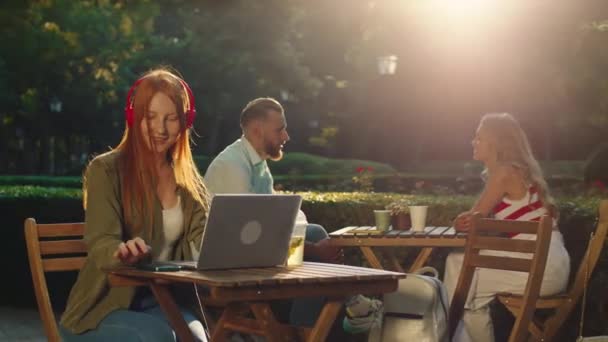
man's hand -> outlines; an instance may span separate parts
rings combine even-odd
[[[147,245],[143,239],[137,237],[129,241],[121,242],[116,251],[114,252],[113,257],[119,259],[123,263],[129,265],[133,265],[146,258],[150,255],[151,247]]]
[[[455,219],[453,223],[454,228],[458,231],[461,232],[466,232],[470,229],[472,216],[474,214],[469,211],[467,211],[458,215]]]
[[[318,258],[320,261],[330,263],[343,263],[344,254],[340,247],[332,246],[329,243],[329,237],[315,243],[307,243],[305,247],[305,254]]]

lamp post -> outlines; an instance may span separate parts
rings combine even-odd
[[[49,170],[50,174],[55,174],[55,137],[50,135],[49,140]],[[62,111],[62,101],[55,96],[53,96],[49,103],[49,108],[50,112],[56,114]]]
[[[396,72],[398,59],[396,55],[388,53],[377,57],[377,69],[378,75],[375,88],[379,92],[375,108],[376,116],[377,120],[372,120],[372,125],[375,125],[376,134],[379,139],[378,144],[386,146],[392,146],[391,132],[394,132],[392,127],[394,120],[394,116],[390,114],[394,110],[392,105],[394,80],[393,76]],[[385,162],[394,162],[393,158],[394,151],[390,151],[392,147],[379,150],[372,148],[374,156]]]

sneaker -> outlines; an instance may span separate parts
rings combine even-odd
[[[382,311],[383,305],[380,300],[368,298],[362,295],[352,296],[345,304],[346,308],[346,315],[343,320],[343,328],[347,333],[356,334],[369,331],[374,324],[379,324],[382,316]]]

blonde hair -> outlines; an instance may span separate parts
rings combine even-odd
[[[134,110],[133,127],[127,126],[120,142],[113,150],[120,152],[119,163],[121,178],[121,194],[123,206],[123,214],[128,232],[132,235],[143,231],[144,236],[150,237],[153,217],[155,193],[158,176],[153,165],[153,155],[149,150],[139,127],[147,112],[152,97],[159,92],[166,94],[175,104],[181,123],[180,134],[175,144],[167,151],[167,160],[172,164],[177,184],[189,192],[194,199],[207,211],[209,207],[209,194],[192,156],[189,131],[186,126],[185,113],[189,105],[187,93],[178,76],[164,68],[159,68],[150,71],[143,75],[141,83],[137,87],[133,98]],[[135,222],[135,217],[140,217],[139,221]]]
[[[534,156],[527,137],[517,120],[511,115],[507,113],[491,113],[483,116],[480,122],[479,127],[487,132],[487,136],[495,150],[497,163],[511,166],[521,171],[526,182],[537,187],[540,199],[544,206],[552,216],[556,217],[557,213],[555,202],[549,192],[548,186],[539,163]],[[487,174],[487,168],[483,173],[484,178]]]

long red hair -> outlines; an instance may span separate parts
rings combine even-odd
[[[180,135],[175,144],[167,153],[167,159],[173,167],[176,183],[189,192],[194,199],[207,211],[209,206],[209,195],[202,178],[194,162],[191,150],[189,130],[186,126],[186,120],[185,113],[189,107],[189,101],[187,93],[178,76],[165,69],[156,69],[143,74],[141,82],[134,91],[133,102],[134,117],[132,128],[127,125],[120,143],[112,150],[120,152],[118,160],[121,180],[121,194],[123,206],[123,214],[127,230],[131,237],[139,233],[148,238],[151,237],[151,228],[153,224],[153,215],[156,196],[156,185],[158,181],[158,176],[154,167],[154,156],[148,148],[141,130],[141,123],[145,118],[151,99],[156,93],[161,92],[168,96],[176,106],[181,125]]]

